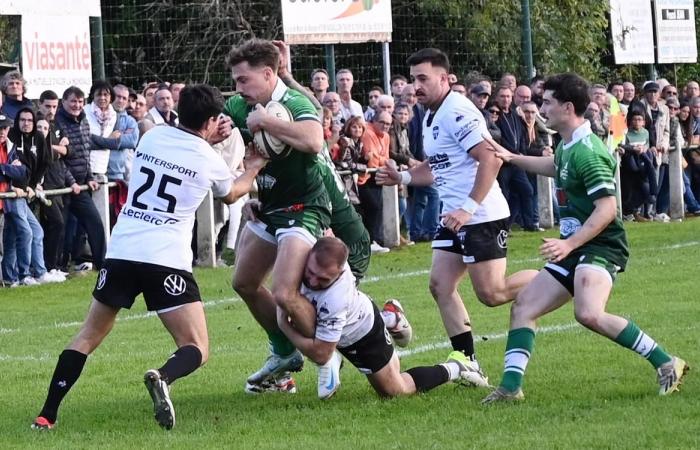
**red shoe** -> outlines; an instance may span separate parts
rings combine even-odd
[[[56,422],[52,422],[42,416],[38,416],[33,423],[32,422],[31,428],[37,430],[50,430],[54,427]]]

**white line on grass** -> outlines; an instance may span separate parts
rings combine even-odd
[[[452,344],[448,341],[442,341],[440,342],[426,344],[410,349],[397,351],[398,357],[403,357],[410,356],[434,350],[450,348]],[[566,332],[576,328],[580,328],[580,325],[576,322],[569,322],[571,323],[542,327],[536,330],[537,334],[546,334],[562,332]],[[475,336],[474,339],[475,344],[491,340],[502,340],[507,337],[507,333],[499,333],[495,334],[489,334],[481,336]]]
[[[441,341],[425,344],[411,349],[396,351],[400,358],[411,356],[439,349],[449,348],[451,344],[447,341]],[[55,361],[55,356],[44,354],[39,356],[29,355],[14,356],[0,354],[0,361],[19,362],[36,362]],[[579,323],[573,322],[562,324],[542,327],[537,330],[537,334],[552,334],[562,332],[567,332],[580,327]],[[507,337],[507,333],[498,333],[474,337],[475,344],[479,344],[488,341],[498,341],[503,340]],[[99,358],[110,358],[113,356],[108,353],[98,352]],[[212,354],[218,353],[219,347],[213,347]]]
[[[425,270],[413,271],[365,278],[362,283],[366,284],[424,275],[430,274],[430,270],[426,269]],[[227,298],[203,302],[205,307],[210,307],[241,302],[243,300],[238,297]],[[156,312],[147,312],[128,315],[124,315],[117,318],[117,321],[122,321],[141,320],[155,316]],[[37,330],[59,328],[67,328],[79,326],[84,322],[72,321],[74,322],[58,322],[48,326],[40,326],[33,329]],[[686,247],[700,245],[700,241],[689,241],[670,245],[656,249],[654,250],[673,250]],[[515,260],[510,261],[511,264],[519,264],[529,262],[541,261],[543,258],[531,258]],[[0,334],[10,334],[22,331],[21,329],[0,329]]]

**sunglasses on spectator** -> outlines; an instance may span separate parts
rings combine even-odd
[[[672,110],[680,110],[680,108],[678,107],[670,106],[669,109]]]
[[[496,109],[490,109],[489,111],[491,114],[500,115],[501,111]]]

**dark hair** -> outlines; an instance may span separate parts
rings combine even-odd
[[[626,117],[627,127],[631,129],[632,127],[632,119],[635,117],[642,117],[645,121],[645,126],[646,124],[646,113],[641,110],[637,108],[632,108],[630,109],[629,109]]]
[[[613,81],[608,84],[607,91],[610,92],[614,86],[618,86],[618,85],[622,87],[623,85],[623,81],[621,80],[617,80]]]
[[[179,100],[179,107],[180,111],[179,120],[183,126],[192,130],[199,130],[208,119],[218,116],[223,110],[224,104],[223,97],[218,89],[205,84],[197,84],[195,85],[187,85],[181,90]]]
[[[110,95],[110,102],[114,97],[114,92],[111,84],[104,80],[96,80],[92,85],[89,92],[88,101],[92,102],[96,93],[103,91],[107,91]]]
[[[544,81],[544,77],[539,75],[535,75],[537,76],[532,77],[530,81],[530,86],[531,86],[537,82],[542,81]]]
[[[413,53],[407,60],[407,64],[410,66],[415,66],[426,62],[432,64],[430,65],[444,68],[449,74],[450,70],[450,66],[448,56],[442,51],[435,48],[424,48]]]
[[[397,80],[401,80],[405,82],[408,82],[407,78],[404,76],[400,74],[395,74],[397,75],[393,75],[390,79],[390,84],[392,84]]]
[[[341,240],[335,237],[323,237],[318,239],[312,248],[309,255],[314,254],[319,265],[324,267],[333,264],[339,267],[343,267],[348,258],[348,248]]]
[[[231,49],[226,59],[227,66],[231,68],[239,63],[246,62],[252,67],[258,68],[265,66],[272,68],[275,73],[277,73],[280,57],[279,50],[271,41],[254,38],[247,41],[238,46]]]
[[[560,103],[571,102],[574,107],[574,111],[577,116],[583,116],[590,102],[589,91],[589,85],[587,81],[578,75],[573,73],[564,73],[551,76],[545,80],[544,89],[546,92],[548,90],[553,91],[552,97],[559,101]]]
[[[329,77],[327,70],[323,68],[316,68],[312,70],[310,78],[311,76],[312,80],[314,76],[316,73],[321,73],[325,74],[328,79]]]
[[[385,93],[382,87],[378,85],[373,85],[369,90],[368,92],[373,91],[378,91],[382,94],[381,95],[385,94]]]
[[[43,103],[46,100],[58,100],[58,95],[52,90],[44,90],[40,95],[39,100],[39,104]]]
[[[70,86],[64,91],[62,96],[62,100],[68,100],[68,98],[73,94],[76,98],[83,99],[85,98],[85,93],[79,87],[75,86]]]

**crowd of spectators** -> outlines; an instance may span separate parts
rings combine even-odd
[[[141,136],[155,126],[178,126],[178,97],[184,83],[145,83],[139,92],[125,85],[96,80],[87,95],[75,86],[59,94],[47,89],[35,100],[26,98],[26,82],[19,71],[10,71],[0,80],[0,192],[16,192],[17,198],[0,199],[0,253],[3,285],[14,286],[64,281],[68,273],[100,269],[105,256],[105,229],[113,225],[126,192],[134,151]],[[638,86],[629,81],[592,85],[586,117],[595,133],[606,140],[612,125],[611,98],[615,98],[626,118],[628,132],[619,147],[623,214],[626,221],[669,221],[669,155],[680,150],[683,156],[684,199],[688,214],[700,216],[700,86],[692,80],[680,90],[663,78]],[[426,110],[418,103],[414,86],[402,75],[392,76],[388,94],[379,85],[369,89],[364,106],[353,92],[354,76],[350,69],[341,69],[334,75],[321,68],[312,71],[308,93],[320,103],[326,144],[353,203],[371,236],[373,252],[388,252],[382,237],[382,188],[376,184],[373,170],[391,160],[405,170],[424,161],[422,128]],[[551,156],[559,140],[539,114],[543,92],[543,76],[522,82],[508,72],[495,82],[483,75],[461,80],[450,73],[451,95],[465,95],[481,110],[492,137],[511,152],[537,156]],[[440,199],[434,186],[416,187],[399,186],[399,213],[402,225],[401,245],[431,240],[439,224]],[[537,178],[506,163],[497,178],[511,209],[511,226],[538,233]],[[217,231],[230,220],[225,246],[234,249],[243,199],[217,215]],[[242,169],[243,143],[236,129],[230,138],[215,147],[231,161],[232,171]],[[110,192],[110,223],[105,225],[91,197],[108,180],[118,184]],[[43,190],[68,188],[69,194],[44,197]],[[330,90],[330,76],[335,76],[336,91]],[[556,196],[554,214],[557,221]]]

